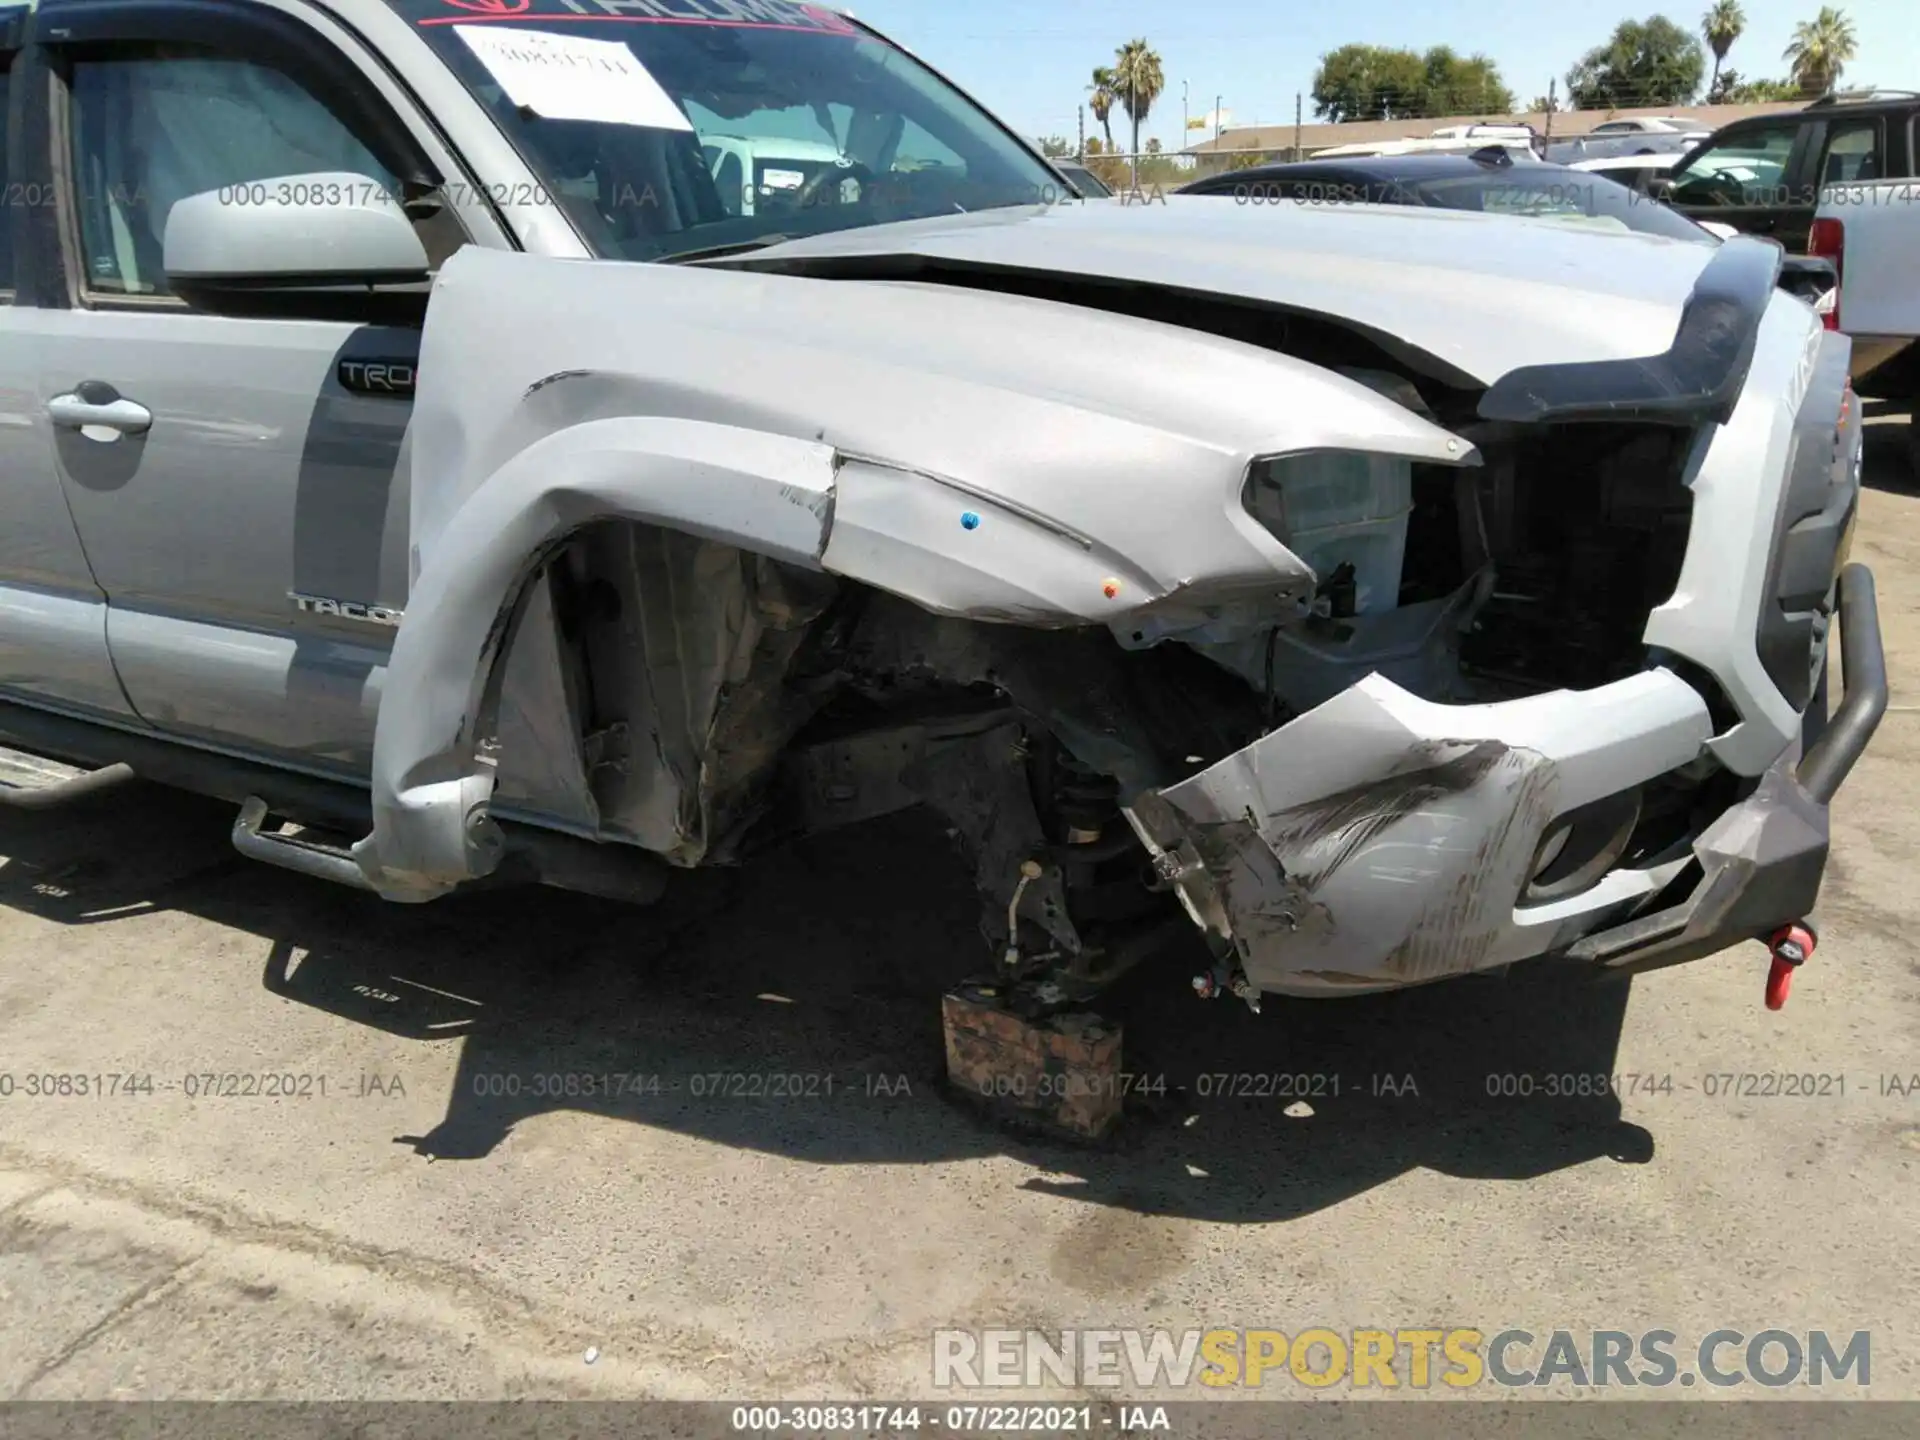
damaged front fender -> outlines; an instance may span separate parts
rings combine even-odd
[[[478,487],[435,539],[442,562],[424,567],[390,658],[391,685],[377,725],[372,778],[374,830],[354,847],[355,858],[374,887],[391,900],[426,900],[493,870],[504,852],[499,830],[486,815],[494,772],[476,756],[496,708],[489,687],[529,582],[558,543],[589,521],[615,516],[742,544],[777,560],[817,570],[828,527],[834,456],[826,445],[696,421],[656,417],[623,417],[583,423],[530,445]]]
[[[1694,761],[1713,730],[1698,692],[1667,670],[1652,670],[1592,691],[1552,693],[1493,705],[1451,706],[1428,703],[1376,674],[1184,782],[1138,797],[1128,817],[1199,925],[1232,944],[1250,981],[1258,990],[1313,996],[1390,989],[1503,965],[1552,949],[1602,916],[1644,899],[1662,883],[1655,871],[1619,870],[1569,900],[1521,904],[1556,821]]]

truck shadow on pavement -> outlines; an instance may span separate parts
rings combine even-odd
[[[1612,1075],[1629,990],[1542,966],[1385,996],[1304,1002],[1268,997],[1259,1016],[1234,999],[1201,1002],[1188,984],[1200,947],[1150,963],[1110,995],[1104,1010],[1124,1023],[1130,1110],[1116,1137],[1095,1148],[1023,1135],[984,1117],[945,1087],[939,995],[984,961],[970,881],[937,822],[912,813],[819,839],[736,872],[694,872],[658,906],[643,910],[547,890],[494,891],[406,907],[242,861],[229,847],[230,809],[189,796],[145,788],[35,817],[0,811],[0,903],[67,924],[101,924],[168,909],[261,937],[246,970],[204,972],[247,946],[154,961],[181,967],[182,984],[227,986],[231,1025],[279,997],[429,1047],[456,1038],[462,1049],[444,1116],[424,1134],[378,1137],[440,1161],[481,1161],[528,1117],[565,1109],[666,1129],[812,1164],[915,1164],[1007,1154],[1035,1168],[1026,1187],[1144,1214],[1249,1223],[1302,1218],[1421,1167],[1468,1179],[1521,1180],[1601,1158],[1637,1164],[1653,1158],[1653,1136],[1623,1119],[1619,1097],[1587,1079]]]

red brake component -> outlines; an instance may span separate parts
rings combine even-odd
[[[1796,923],[1782,927],[1769,937],[1768,944],[1772,958],[1765,991],[1765,1005],[1770,1010],[1778,1011],[1784,1007],[1790,992],[1793,974],[1815,951],[1818,939],[1809,927]]]

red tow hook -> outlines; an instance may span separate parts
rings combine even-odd
[[[1809,923],[1801,922],[1783,926],[1771,935],[1767,942],[1772,959],[1765,990],[1765,1003],[1768,1010],[1779,1011],[1784,1007],[1789,995],[1794,971],[1813,955],[1817,946],[1817,935]]]

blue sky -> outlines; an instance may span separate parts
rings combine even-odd
[[[837,0],[840,5],[918,52],[1024,133],[1073,136],[1090,71],[1129,38],[1146,37],[1161,55],[1168,86],[1142,130],[1171,150],[1180,144],[1182,80],[1195,116],[1210,109],[1218,92],[1233,124],[1292,123],[1296,91],[1311,122],[1310,84],[1320,54],[1349,42],[1424,48],[1438,44],[1489,54],[1523,105],[1565,72],[1583,51],[1602,42],[1620,20],[1662,14],[1693,30],[1709,0],[1686,0],[1680,4],[1515,4],[1492,0],[1349,0],[1335,5],[1283,4],[1276,0],[915,0]],[[1854,22],[1860,53],[1842,82],[1920,90],[1920,0],[1845,0],[1841,7]],[[1783,76],[1781,56],[1796,23],[1817,14],[1820,0],[1742,0],[1749,26],[1725,62],[1746,76]],[[1124,119],[1115,112],[1115,136],[1124,141]]]

